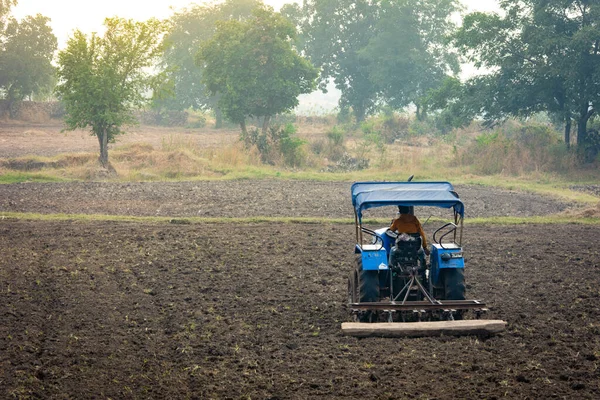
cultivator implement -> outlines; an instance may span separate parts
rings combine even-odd
[[[365,315],[368,322],[347,322],[342,324],[342,332],[346,335],[358,337],[412,337],[450,335],[489,335],[501,332],[505,329],[506,322],[499,320],[487,320],[479,318],[488,310],[483,302],[476,300],[447,300],[443,301],[431,299],[427,301],[393,302],[352,303],[348,305],[356,320],[365,321]],[[472,311],[477,319],[471,320],[454,319],[462,318],[464,311]]]

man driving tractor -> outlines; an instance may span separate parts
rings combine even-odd
[[[421,225],[417,217],[412,214],[409,206],[398,206],[399,214],[398,218],[394,219],[389,229],[398,233],[417,234],[417,233],[421,236],[422,242],[422,246],[426,255],[431,254],[428,248],[425,234]]]

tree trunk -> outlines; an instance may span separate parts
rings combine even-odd
[[[215,129],[219,129],[222,128],[223,121],[222,117],[222,113],[220,109],[219,107],[215,108]]]
[[[416,117],[418,121],[424,121],[426,118],[427,112],[426,107],[418,103],[415,103],[416,109]]]
[[[263,122],[262,130],[262,134],[266,136],[270,124],[271,116],[265,116]]]
[[[589,119],[593,114],[594,110],[589,108],[589,104],[586,102],[585,106],[582,106],[579,116],[577,130],[577,146],[580,148],[584,148],[588,141],[587,136],[587,123]]]
[[[244,119],[242,119],[240,123],[240,127],[242,132],[242,136],[244,140],[247,140],[248,136],[248,134],[246,124]]]
[[[572,121],[570,115],[567,115],[566,118],[565,128],[564,135],[565,145],[566,143],[567,148],[570,148],[570,140],[571,140],[570,136]]]
[[[19,103],[14,99],[9,97],[8,100],[8,105],[9,115],[10,119],[17,119],[18,113]]]
[[[364,121],[366,116],[366,111],[364,105],[360,104],[361,105],[353,105],[353,110],[356,120],[357,124],[358,124]]]
[[[101,130],[97,135],[100,147],[100,154],[99,161],[103,168],[109,169],[108,156],[108,132],[105,130]]]

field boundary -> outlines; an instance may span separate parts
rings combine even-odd
[[[83,222],[100,221],[129,222],[158,223],[183,224],[230,223],[234,224],[245,223],[272,223],[295,224],[354,224],[354,218],[293,217],[270,217],[266,216],[248,217],[170,217],[148,216],[129,216],[94,214],[51,214],[8,212],[0,212],[0,222],[8,219],[48,221],[79,221]],[[573,224],[600,225],[600,218],[594,217],[589,218],[560,215],[552,215],[550,216],[518,217],[492,217],[465,219],[465,225],[510,225],[533,224]],[[363,219],[363,225],[384,225],[389,224],[389,219]],[[433,218],[429,221],[448,221],[444,219]]]

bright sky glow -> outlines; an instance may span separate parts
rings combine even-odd
[[[152,17],[163,19],[172,15],[174,9],[181,9],[193,3],[207,3],[202,1],[180,0],[153,1],[143,0],[104,0],[94,1],[72,0],[19,0],[17,6],[13,10],[13,14],[18,18],[39,13],[51,18],[51,25],[59,43],[59,48],[64,47],[68,38],[76,28],[86,33],[101,32],[104,18],[116,16],[141,20],[145,20]],[[491,11],[497,9],[497,0],[462,0],[468,11]],[[265,0],[263,1],[278,10],[282,5],[294,0]]]

